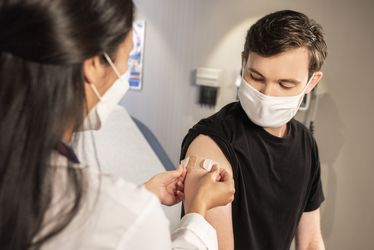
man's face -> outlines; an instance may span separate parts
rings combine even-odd
[[[247,62],[244,62],[244,79],[253,87],[263,94],[270,96],[294,96],[299,94],[304,88],[309,80],[308,77],[309,55],[307,48],[297,48],[269,57],[264,57],[254,53],[249,54]],[[313,80],[312,80],[306,92],[307,93],[311,91],[315,85]]]

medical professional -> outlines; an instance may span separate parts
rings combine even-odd
[[[127,59],[132,47],[131,31],[134,8],[132,0],[2,0],[0,4],[0,241],[0,250],[35,249],[148,249],[217,249],[216,231],[204,219],[207,209],[231,203],[234,195],[233,179],[223,170],[216,166],[199,179],[199,185],[192,189],[193,195],[187,212],[173,233],[169,232],[169,224],[160,204],[172,205],[184,198],[183,182],[188,171],[181,165],[177,170],[162,173],[153,177],[142,186],[137,186],[81,164],[69,145],[75,144],[75,131],[100,128],[105,119],[128,89]]]

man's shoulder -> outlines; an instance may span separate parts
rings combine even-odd
[[[202,119],[189,130],[182,143],[182,152],[181,156],[183,157],[187,151],[188,147],[197,136],[202,134],[211,137],[218,145],[222,146],[231,140],[233,134],[235,134],[236,126],[241,118],[243,112],[239,102],[234,102],[225,106],[219,111],[209,117]]]

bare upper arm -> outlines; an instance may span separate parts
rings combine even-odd
[[[300,250],[301,249],[325,249],[324,246],[321,232],[320,221],[320,208],[310,212],[304,212],[299,222],[296,235],[296,249]]]
[[[216,229],[218,239],[219,249],[229,250],[234,249],[234,245],[232,223],[231,204],[226,205],[228,206],[219,207],[212,209],[207,212],[206,218],[209,223]],[[186,156],[196,156],[205,159],[210,159],[215,161],[219,164],[220,168],[224,169],[232,176],[232,168],[230,164],[224,154],[215,142],[209,137],[204,135],[200,135],[196,137],[190,145],[187,151]],[[196,179],[198,179],[196,175],[199,175],[199,172],[194,172],[194,174],[187,174],[185,185],[185,205],[188,206],[189,198],[188,190],[190,185],[194,185]],[[201,174],[205,174],[203,168]]]

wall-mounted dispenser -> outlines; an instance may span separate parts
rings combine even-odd
[[[199,99],[199,103],[204,106],[214,107],[216,105],[218,94],[219,87],[221,86],[221,77],[222,71],[221,69],[207,68],[198,68],[196,72],[196,84],[200,86]]]

